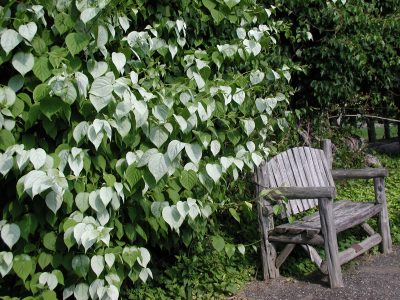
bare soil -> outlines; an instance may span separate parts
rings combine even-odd
[[[268,282],[258,281],[254,281],[247,285],[243,291],[236,296],[231,298],[233,300],[259,300],[263,299],[280,300],[286,299],[321,300],[329,299],[364,300],[379,300],[400,299],[400,247],[395,247],[392,253],[388,255],[378,254],[376,255],[366,254],[353,261],[354,262],[344,268],[343,276],[345,287],[337,289],[329,289],[327,276],[319,274],[303,278],[294,278],[282,277]]]

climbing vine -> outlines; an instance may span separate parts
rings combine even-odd
[[[287,127],[285,110],[291,91],[289,84],[292,71],[300,69],[280,52],[279,40],[282,33],[289,32],[286,24],[275,17],[275,7],[248,0],[203,0],[161,1],[131,0],[123,1],[55,0],[51,1],[9,1],[0,8],[0,66],[2,74],[0,92],[0,179],[2,204],[0,258],[1,286],[8,291],[9,296],[50,299],[74,297],[78,299],[117,299],[122,285],[138,281],[145,282],[152,277],[151,264],[153,254],[189,245],[192,239],[202,238],[214,213],[231,200],[225,196],[228,183],[257,166],[266,158],[274,141],[274,131]],[[244,253],[244,246],[239,244],[238,251]],[[235,252],[235,246],[229,245],[230,253]],[[214,237],[215,245],[219,248],[218,237]]]

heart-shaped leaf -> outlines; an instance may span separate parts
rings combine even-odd
[[[23,38],[19,33],[12,29],[7,29],[2,33],[0,43],[3,49],[6,53],[8,55],[23,39]]]
[[[156,180],[157,181],[159,181],[168,171],[171,165],[171,162],[167,155],[159,153],[158,153],[151,155],[148,165],[149,170]]]
[[[1,237],[5,244],[11,249],[19,239],[21,234],[19,226],[15,224],[5,224],[1,229]]]
[[[91,267],[93,271],[96,275],[98,278],[103,271],[105,266],[104,256],[96,255],[91,258]]]
[[[124,54],[123,53],[119,53],[113,52],[112,55],[112,61],[114,64],[118,72],[122,74],[124,70],[124,67],[126,63],[126,58]]]
[[[185,149],[186,153],[191,161],[196,164],[198,164],[199,163],[202,156],[202,152],[201,147],[199,144],[195,143],[196,144],[187,144],[185,145]]]
[[[15,69],[23,76],[27,73],[31,71],[34,65],[35,59],[34,61],[34,57],[31,53],[19,52],[13,56],[12,60],[12,64]]]
[[[207,164],[206,167],[207,174],[215,181],[213,182],[218,182],[222,174],[222,169],[220,165],[218,164]]]
[[[29,22],[28,24],[24,25],[20,25],[18,30],[20,35],[24,38],[30,42],[31,42],[37,31],[37,25],[33,22]]]

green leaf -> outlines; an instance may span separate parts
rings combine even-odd
[[[42,270],[46,268],[52,261],[53,260],[53,256],[52,255],[45,252],[43,252],[39,255],[38,259],[38,263],[40,267]]]
[[[237,212],[234,208],[229,208],[229,211],[230,213],[236,221],[240,223],[240,218]]]
[[[46,97],[42,99],[41,100],[39,106],[40,106],[40,110],[50,121],[54,115],[62,110],[63,106],[63,102],[57,97]]]
[[[185,189],[190,190],[195,186],[198,181],[197,175],[196,174],[193,170],[189,170],[189,171],[184,170],[181,172],[180,181],[181,184]]]
[[[243,244],[239,244],[240,245],[237,245],[238,250],[243,256],[245,253],[245,246]]]
[[[86,278],[86,276],[89,270],[90,260],[88,256],[84,255],[76,255],[72,260],[72,268],[76,274],[80,277],[82,277]]]
[[[57,30],[61,35],[68,31],[69,29],[73,28],[75,23],[74,22],[70,15],[67,14],[63,12],[57,14],[54,19],[54,24]]]
[[[103,176],[103,178],[106,183],[108,187],[113,187],[115,182],[116,182],[116,179],[114,175],[105,173]]]
[[[36,86],[33,92],[33,98],[35,101],[36,102],[40,102],[42,99],[47,98],[48,98],[51,90],[51,88],[49,85],[45,84],[40,84]]]
[[[47,80],[52,74],[50,69],[50,65],[49,60],[47,56],[42,56],[35,60],[35,62],[33,68],[33,72],[35,76],[43,82]]]
[[[140,252],[138,248],[134,247],[126,247],[123,249],[122,256],[123,260],[132,268],[140,254]]]
[[[142,227],[138,224],[137,224],[135,228],[136,233],[140,236],[147,242],[148,238]]]
[[[73,56],[79,53],[86,48],[90,40],[90,38],[87,34],[79,32],[75,32],[73,33],[69,33],[66,38],[65,40],[67,47],[69,51],[72,55]]]
[[[129,223],[130,224],[125,224],[125,231],[124,229],[125,234],[131,242],[135,240],[136,236],[136,232],[134,227],[133,225]]]
[[[13,269],[16,274],[20,278],[25,282],[29,275],[33,270],[34,265],[33,264],[31,257],[25,254],[21,254],[14,257],[13,264]]]
[[[14,137],[10,131],[3,129],[1,130],[0,131],[0,150],[4,151],[10,146],[14,145],[15,143],[15,141]]]
[[[143,176],[143,171],[140,169],[136,168],[136,166],[132,164],[133,165],[128,166],[128,167],[125,173],[125,178],[132,189],[142,178]]]
[[[47,290],[45,291],[41,294],[41,298],[44,300],[57,300],[57,296],[56,292],[55,292],[51,290]]]
[[[231,258],[234,254],[236,249],[234,245],[232,244],[227,243],[225,246],[225,251],[228,257]]]
[[[57,237],[55,233],[54,232],[50,232],[46,234],[45,234],[43,238],[43,244],[45,248],[52,251],[56,251],[56,243]]]
[[[224,249],[225,245],[225,243],[224,239],[220,236],[213,236],[212,239],[212,244],[215,250],[218,250],[216,251],[220,252]]]
[[[21,230],[21,237],[27,241],[30,234],[34,234],[38,226],[38,223],[37,218],[34,214],[28,213],[23,216],[18,223],[18,225]]]
[[[59,284],[64,285],[64,278],[63,273],[59,270],[53,270],[51,273],[55,275]]]

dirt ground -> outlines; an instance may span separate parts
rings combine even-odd
[[[317,274],[310,277],[302,278],[288,278],[282,277],[269,282],[255,281],[248,284],[242,292],[231,299],[238,300],[259,300],[263,299],[280,300],[286,299],[321,300],[329,299],[364,300],[379,300],[400,299],[400,247],[395,247],[393,253],[386,255],[381,254],[373,255],[366,254],[355,260],[353,264],[344,268],[343,277],[345,287],[338,289],[330,289],[328,285],[328,277],[321,274]]]

